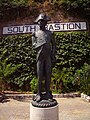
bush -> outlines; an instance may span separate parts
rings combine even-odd
[[[3,46],[0,49],[0,55],[1,53],[0,60],[2,60],[6,58],[8,58],[7,66],[9,64],[15,65],[20,64],[21,64],[21,67],[11,76],[10,76],[11,78],[9,82],[13,82],[15,84],[19,85],[19,87],[22,87],[26,82],[29,83],[33,77],[36,73],[35,74],[36,70],[36,65],[35,61],[36,62],[35,58],[36,58],[35,54],[32,48],[31,41],[31,35],[13,35],[15,36],[1,37],[0,40],[0,46]],[[6,51],[4,55],[3,57],[3,52]]]
[[[6,86],[4,85],[8,85],[8,82],[9,84],[12,80],[11,81],[11,76],[23,65],[21,64],[15,65],[11,63],[7,63],[8,59],[8,58],[3,59],[5,60],[0,60],[0,89],[1,91],[6,89]]]
[[[63,68],[62,70],[56,69],[54,67],[52,74],[52,86],[53,84],[52,89],[52,90],[57,92],[58,93],[63,93],[68,92],[75,91],[75,89],[72,83],[73,83],[74,77],[73,76],[73,72],[67,69],[68,68]],[[56,87],[53,88],[54,85]]]
[[[55,33],[56,49],[57,47],[56,60],[55,71],[54,71],[56,75],[57,73],[58,74],[58,78],[57,79],[55,74],[53,80],[55,81],[55,80],[57,81],[61,79],[64,81],[64,85],[63,90],[64,88],[66,89],[62,91],[69,91],[69,88],[71,91],[73,87],[72,83],[73,79],[72,80],[72,75],[74,75],[75,71],[83,66],[84,63],[90,64],[90,34],[86,32],[68,32],[63,33],[62,32],[58,33]],[[16,35],[10,36],[0,37],[0,60],[4,61],[7,57],[8,59],[6,66],[9,64],[13,65],[13,66],[21,64],[21,65],[13,74],[9,76],[11,78],[7,81],[10,83],[13,83],[17,85],[21,88],[22,88],[27,84],[29,84],[32,79],[36,76],[36,53],[32,48],[31,36],[30,34],[28,34],[23,35]],[[61,77],[62,72],[65,75]],[[60,83],[58,81],[57,85],[58,87]],[[68,77],[66,77],[64,76],[68,74]],[[31,88],[27,89],[30,90],[30,89]],[[77,86],[76,89],[78,88]],[[65,77],[65,79],[63,78]],[[66,71],[63,71],[64,70]],[[59,88],[58,89],[59,91]]]
[[[30,84],[31,90],[33,93],[37,93],[37,87],[38,81],[36,77],[35,77],[31,80]]]
[[[67,32],[63,33],[56,33],[55,36],[57,51],[56,58],[57,60],[56,64],[56,68],[58,68],[62,69],[63,67],[71,69],[69,70],[75,72],[75,70],[81,67],[85,62],[89,64],[90,64],[90,39],[89,41],[90,37],[90,34],[85,32],[72,32],[68,33],[70,32],[66,33]]]
[[[67,10],[69,10],[74,9],[72,10],[79,8],[77,9],[81,9],[85,10],[85,8],[89,7],[90,3],[90,0],[52,0],[52,3],[56,6],[61,6],[65,8]]]
[[[26,5],[28,2],[28,0],[0,0],[0,6],[3,6],[1,7],[6,6],[12,6],[10,7],[15,6]]]
[[[85,92],[84,93],[90,96],[90,64],[89,66],[86,62],[81,68],[82,69],[78,69],[75,74],[75,81],[79,86],[81,88],[79,88],[81,92]]]

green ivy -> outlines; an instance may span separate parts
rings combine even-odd
[[[56,6],[61,6],[64,7],[66,10],[77,9],[75,8],[84,9],[90,6],[90,0],[52,0],[52,3]]]
[[[10,7],[15,6],[26,5],[28,2],[28,0],[0,0],[0,6],[4,7],[5,6],[12,6]]]
[[[31,88],[31,90],[33,93],[37,93],[37,89],[38,81],[36,77],[35,77],[31,80],[30,84]]]
[[[85,93],[86,94],[90,96],[90,64],[89,66],[86,62],[81,68],[77,70],[74,76],[75,77],[74,84],[78,84],[79,86],[80,91]]]
[[[0,59],[2,60],[8,57],[8,63],[6,64],[12,63],[14,65],[18,64],[22,64],[22,65],[19,69],[15,74],[13,74],[11,83],[13,81],[14,83],[20,85],[18,86],[23,86],[25,82],[25,81],[30,82],[31,78],[32,80],[33,75],[35,75],[36,67],[35,53],[32,48],[31,41],[31,35],[14,35],[16,36],[1,37],[0,40],[0,55],[1,53]],[[4,51],[6,51],[4,56],[2,55]]]
[[[10,64],[14,66],[17,65],[21,64],[21,65],[18,70],[17,70],[10,76],[9,83],[11,82],[18,85],[20,87],[22,87],[26,85],[27,84],[28,86],[30,82],[35,76],[36,78],[36,54],[34,50],[32,49],[31,34],[26,34],[22,35],[22,34],[20,35],[16,35],[10,36],[0,37],[0,60],[2,61],[8,58],[7,65]],[[73,75],[75,72],[75,71],[83,66],[84,63],[86,63],[90,64],[90,33],[86,32],[63,32],[65,33],[59,32],[61,33],[55,33],[56,49],[57,49],[56,58],[56,62],[55,69],[58,70],[62,71],[65,67],[67,71],[72,73]],[[71,80],[71,78],[69,78],[69,79],[64,82],[66,82],[65,85],[66,86],[67,81]],[[63,76],[62,79],[64,79]]]
[[[68,33],[56,33],[55,38],[57,42],[56,41],[57,50],[57,54],[56,56],[57,60],[56,65],[57,69],[58,67],[60,68],[64,67],[69,68],[73,71],[74,71],[78,68],[82,66],[85,62],[88,63],[90,63],[90,34],[85,32],[72,32]]]

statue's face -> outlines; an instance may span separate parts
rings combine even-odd
[[[41,27],[45,27],[47,25],[47,21],[43,20],[39,20],[38,23],[39,26]]]

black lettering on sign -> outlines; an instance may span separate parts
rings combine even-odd
[[[13,33],[18,33],[19,31],[18,26],[14,27],[13,28]]]
[[[54,30],[53,25],[50,25],[49,28],[49,30],[53,31]]]
[[[47,24],[46,29],[52,31],[67,31],[82,30],[86,30],[87,29],[86,22],[71,22],[67,23],[55,23]],[[0,34],[12,34],[27,33],[32,33],[37,31],[38,29],[39,31],[39,26],[37,25],[21,25],[17,26],[13,26],[3,27],[3,28],[2,32],[4,32]]]
[[[25,26],[26,30],[27,33],[29,30],[29,26],[27,26],[29,25]]]
[[[67,31],[69,28],[69,26],[67,22],[66,26],[67,24]]]
[[[33,31],[31,30],[36,31],[36,26],[35,25],[31,26],[33,25],[30,26],[30,31]]]
[[[62,26],[63,31],[65,29],[65,25],[67,25],[63,23],[61,24]]]
[[[69,23],[68,26],[69,24],[69,29],[74,29],[75,27],[74,23]]]
[[[55,26],[55,30],[60,30],[60,25],[61,24],[57,23],[53,26]]]
[[[8,32],[9,34],[13,33],[12,27],[8,27]]]
[[[24,26],[19,26],[18,29],[21,34],[24,30]]]
[[[79,23],[75,23],[75,29],[81,29],[81,24]]]

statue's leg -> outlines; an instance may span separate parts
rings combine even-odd
[[[45,71],[46,73],[45,76],[46,74],[45,79],[45,86],[47,98],[50,99],[50,89],[51,77],[51,59],[49,58],[50,59],[46,59],[45,66]]]
[[[43,73],[43,61],[39,60],[37,62],[37,69],[38,81],[38,94],[41,98],[41,91],[42,85]]]

